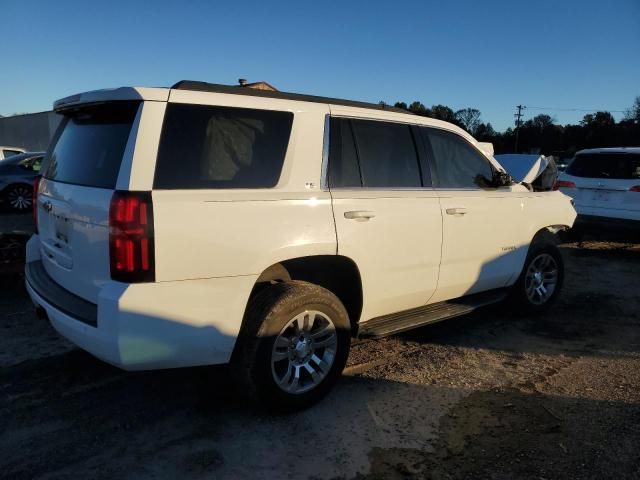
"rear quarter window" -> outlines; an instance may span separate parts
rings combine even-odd
[[[85,107],[73,112],[66,113],[53,140],[53,148],[43,162],[41,170],[44,177],[58,182],[109,189],[115,188],[124,152],[140,102],[114,102]]]
[[[279,180],[292,128],[293,114],[289,112],[184,104],[169,104],[166,111],[155,172],[154,189],[213,189],[236,188],[273,188]]]

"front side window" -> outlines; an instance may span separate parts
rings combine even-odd
[[[381,187],[385,188],[404,187],[422,187],[420,171],[417,154],[410,126],[405,124],[353,119],[351,123],[357,148],[363,187]]]
[[[490,164],[486,158],[461,137],[455,133],[433,128],[421,127],[420,129],[426,144],[430,146],[437,174],[438,188],[484,188],[492,181],[493,171]]]
[[[280,178],[293,121],[293,113],[286,112],[186,104],[169,104],[166,112],[155,172],[154,189],[186,189],[265,188],[274,187]]]

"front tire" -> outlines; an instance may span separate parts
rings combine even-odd
[[[557,246],[547,243],[533,243],[530,248],[526,258],[524,267],[518,280],[512,289],[511,296],[512,303],[517,307],[518,311],[527,314],[539,314],[550,308],[558,298],[564,281],[564,265],[562,256]]]
[[[254,401],[269,408],[284,411],[298,410],[310,406],[327,394],[339,379],[346,363],[350,345],[350,324],[347,312],[338,298],[328,290],[310,283],[298,281],[290,281],[271,285],[262,290],[250,300],[232,363],[243,391]]]

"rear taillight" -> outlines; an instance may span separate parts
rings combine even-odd
[[[553,190],[557,190],[561,188],[576,188],[576,184],[574,182],[561,180],[557,180],[553,186]]]
[[[640,185],[635,185],[637,186],[632,186],[629,190],[629,191],[634,192],[640,192]]]
[[[34,181],[33,185],[32,198],[33,225],[35,234],[38,234],[38,206],[37,202],[38,196],[38,191],[41,178],[40,176],[37,176]]]
[[[154,281],[155,277],[153,217],[151,192],[144,192],[115,191],[111,200],[109,215],[109,246],[111,279],[129,283]]]

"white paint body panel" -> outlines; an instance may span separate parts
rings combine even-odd
[[[108,209],[112,191],[41,181],[39,205],[48,200],[72,222],[68,258],[49,258],[46,243],[53,240],[45,215],[39,236],[35,234],[27,245],[27,260],[41,259],[51,278],[64,288],[98,306],[98,328],[87,326],[56,309],[28,286],[33,301],[45,309],[54,327],[64,336],[105,361],[126,369],[164,368],[229,362],[249,296],[258,276],[270,266],[284,260],[317,255],[342,255],[354,261],[362,278],[363,307],[360,321],[477,291],[512,284],[522,268],[528,245],[537,231],[549,225],[572,225],[576,215],[567,197],[559,193],[533,193],[520,186],[494,191],[454,191],[430,189],[386,190],[368,189],[323,191],[324,124],[328,114],[418,124],[451,130],[479,148],[478,142],[457,127],[443,122],[401,113],[270,98],[178,90],[129,88],[91,92],[62,100],[58,108],[111,100],[143,100],[129,137],[116,185],[116,189],[151,191],[164,113],[169,102],[290,111],[295,115],[281,177],[273,189],[153,190],[156,282],[130,285],[110,280],[108,250]],[[376,215],[368,220],[344,218],[346,211],[372,211]],[[449,208],[466,208],[468,213],[460,217],[446,213]],[[488,161],[503,169],[493,157],[484,151]]]

